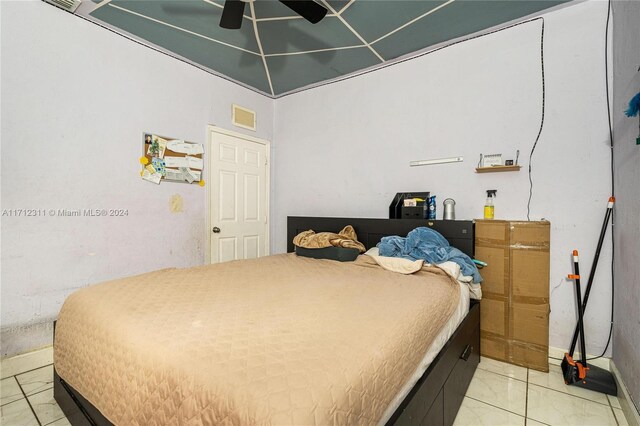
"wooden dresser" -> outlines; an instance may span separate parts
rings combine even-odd
[[[483,297],[481,303],[481,354],[487,357],[546,372],[548,371],[549,305],[549,269],[550,223],[545,221],[531,222],[496,220],[476,220],[475,231],[475,258],[488,263],[488,266],[480,270],[483,279],[482,286]]]

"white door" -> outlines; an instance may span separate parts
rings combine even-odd
[[[268,143],[222,130],[210,129],[211,148],[210,173],[212,182],[210,211],[211,219],[211,235],[210,258],[212,263],[216,263],[240,259],[251,259],[268,254],[268,219],[267,215],[268,197]]]

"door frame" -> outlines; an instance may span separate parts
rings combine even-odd
[[[271,145],[270,141],[219,127],[214,125],[207,125],[207,143],[209,156],[213,155],[212,146],[213,142],[211,136],[212,132],[250,141],[264,145],[266,150],[266,159],[267,163],[266,172],[266,203],[265,210],[266,218],[265,251],[266,255],[270,255],[270,194],[271,190],[270,181],[270,171],[271,161],[270,157],[271,149]],[[210,182],[206,186],[207,190],[206,217],[205,219],[207,235],[205,239],[207,246],[205,252],[205,265],[211,264],[211,254],[212,226],[211,220],[212,206],[212,185],[219,183],[214,179],[211,168],[211,158],[207,158],[207,178]]]

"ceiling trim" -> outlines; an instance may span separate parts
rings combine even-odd
[[[275,92],[274,92],[270,74],[268,66],[266,59],[261,42],[259,32],[257,26],[256,16],[253,1],[250,1],[249,3],[252,19],[252,23],[256,39],[262,60],[269,86],[270,90],[271,96],[275,96]]]
[[[276,17],[256,18],[257,23],[258,22],[270,21],[291,20],[296,20],[303,19],[302,16],[297,15],[295,16],[284,16]]]
[[[441,8],[445,7],[454,2],[454,0],[450,0],[438,6],[411,20],[386,34],[371,42],[372,45],[395,33],[425,17],[441,9]]]
[[[344,50],[348,49],[361,48],[366,46],[364,45],[351,45],[353,46],[348,46],[332,48],[319,49],[306,51],[292,52],[280,53],[264,54],[265,57],[288,56],[298,55],[303,54],[323,52],[329,51]]]
[[[276,17],[256,18],[257,23],[258,22],[272,21],[289,20],[295,20],[304,19],[302,16],[298,15],[294,16],[284,16]],[[334,17],[339,15],[334,14],[330,13],[332,14],[328,14],[324,17]]]
[[[385,59],[365,40],[340,14],[338,14],[328,2],[327,0],[321,0],[324,5],[344,24],[363,44],[366,47],[379,59],[381,63],[385,63]]]
[[[350,0],[339,12],[338,10],[338,15],[340,15],[353,4],[355,0]]]
[[[262,54],[246,49],[218,40],[212,38],[165,22],[127,9],[123,7],[111,4],[108,5],[108,6],[131,14],[168,27],[193,35],[216,43],[239,50],[256,55]],[[260,42],[258,44],[261,50]]]
[[[110,3],[112,1],[110,0],[103,0],[95,6],[95,7],[91,10],[94,11]]]

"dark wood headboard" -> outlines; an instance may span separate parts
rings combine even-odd
[[[293,238],[300,232],[311,229],[317,232],[338,232],[347,225],[352,225],[357,233],[358,240],[364,244],[367,249],[375,247],[382,237],[394,235],[405,236],[412,230],[422,226],[432,228],[444,236],[452,246],[457,248],[472,258],[474,257],[474,222],[470,220],[465,221],[437,220],[432,221],[416,219],[375,219],[353,218],[311,217],[289,216],[287,220],[287,252],[294,252]]]

